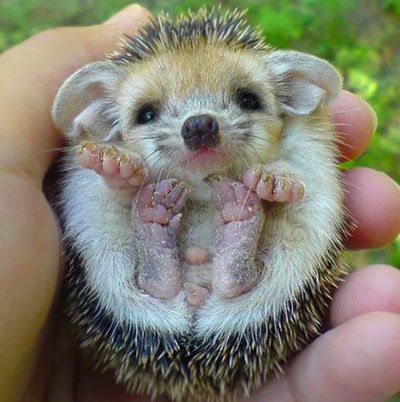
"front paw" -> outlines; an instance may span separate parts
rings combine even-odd
[[[274,165],[265,165],[260,167],[249,170],[243,177],[243,182],[248,188],[256,193],[260,199],[271,202],[292,202],[294,203],[299,202],[304,198],[306,190],[305,185],[294,171],[286,170]]]
[[[138,188],[144,181],[146,177],[146,172],[140,161],[139,156],[130,154],[114,146],[87,141],[81,144],[77,151],[78,163],[84,168],[93,170],[103,178],[108,187],[117,190]]]

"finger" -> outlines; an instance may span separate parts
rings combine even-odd
[[[400,231],[400,189],[398,185],[385,174],[366,168],[354,168],[344,173],[345,187],[347,191],[346,199],[345,203],[349,211],[351,216],[358,226],[351,234],[351,239],[347,242],[346,246],[351,249],[377,248],[388,244],[396,238]]]
[[[376,114],[369,104],[359,97],[347,91],[342,91],[338,98],[330,109],[331,115],[331,119],[335,125],[336,131],[340,134],[339,146],[342,156],[342,161],[353,159],[362,154],[370,141],[372,135],[375,131],[378,123]]]
[[[400,315],[400,271],[392,267],[383,265],[373,265],[362,269],[358,270],[350,274],[334,295],[330,311],[330,322],[333,327],[338,326],[347,321],[359,315],[366,313],[378,311],[386,311]]]
[[[0,255],[2,256],[0,270],[0,328],[7,329],[0,332],[0,401],[22,400],[22,386],[26,386],[28,377],[35,372],[35,363],[39,350],[39,344],[43,339],[43,329],[49,317],[49,312],[55,292],[58,275],[59,253],[59,235],[54,216],[41,191],[34,183],[16,179],[0,173],[0,220],[4,223],[0,235]]]
[[[369,313],[355,318],[321,336],[294,360],[288,367],[284,376],[273,381],[259,393],[254,401],[272,400],[276,402],[352,402],[356,401],[371,402],[382,402],[400,390],[400,345],[398,341],[400,334],[400,316],[389,313]]]
[[[3,168],[18,174],[24,174],[41,182],[54,156],[50,151],[60,146],[61,140],[52,123],[51,114],[52,102],[58,89],[66,78],[85,64],[105,57],[105,53],[113,50],[121,31],[130,31],[139,27],[139,23],[149,17],[149,12],[141,7],[127,7],[119,17],[106,24],[80,28],[58,28],[41,33],[1,55],[0,60],[0,100],[2,107],[0,114],[0,156]]]

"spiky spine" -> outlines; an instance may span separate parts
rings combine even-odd
[[[261,31],[252,28],[244,18],[245,11],[233,10],[223,14],[219,8],[210,10],[203,6],[197,13],[190,12],[179,16],[174,22],[167,13],[162,13],[154,20],[147,22],[135,36],[125,34],[120,44],[120,51],[112,53],[108,56],[112,61],[120,63],[131,63],[159,53],[193,45],[201,41],[212,46],[223,44],[238,49],[242,48],[255,51],[264,51],[269,48],[262,36]]]
[[[259,387],[274,372],[279,374],[282,365],[296,352],[318,336],[332,293],[347,270],[340,259],[341,247],[339,243],[329,255],[322,259],[319,269],[319,275],[306,285],[301,293],[287,303],[280,316],[269,320],[260,326],[249,327],[243,336],[235,334],[225,339],[220,339],[213,335],[203,341],[188,333],[180,338],[141,331],[131,326],[122,327],[115,324],[105,311],[101,309],[95,294],[88,286],[85,279],[85,271],[79,256],[72,245],[66,246],[66,258],[69,265],[69,271],[66,278],[67,313],[72,321],[79,343],[104,370],[110,369],[114,371],[117,382],[125,384],[131,392],[147,393],[155,396],[166,393],[176,402],[200,401],[217,402],[232,400],[240,393],[248,394],[251,390]]]

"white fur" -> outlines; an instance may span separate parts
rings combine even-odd
[[[65,237],[73,239],[77,248],[81,252],[84,259],[87,282],[89,286],[98,297],[103,308],[114,316],[117,322],[121,323],[128,322],[140,328],[169,333],[188,331],[190,315],[183,294],[168,301],[162,301],[142,293],[135,285],[134,278],[136,265],[135,242],[134,230],[130,222],[130,209],[121,205],[115,193],[109,198],[104,197],[102,178],[98,176],[93,172],[78,167],[70,172],[68,180],[65,184],[62,196],[63,213],[66,224]]]

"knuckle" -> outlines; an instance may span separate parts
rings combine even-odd
[[[51,28],[40,32],[31,37],[31,41],[38,44],[59,44],[70,39],[74,34],[76,28],[60,27],[55,28]]]

